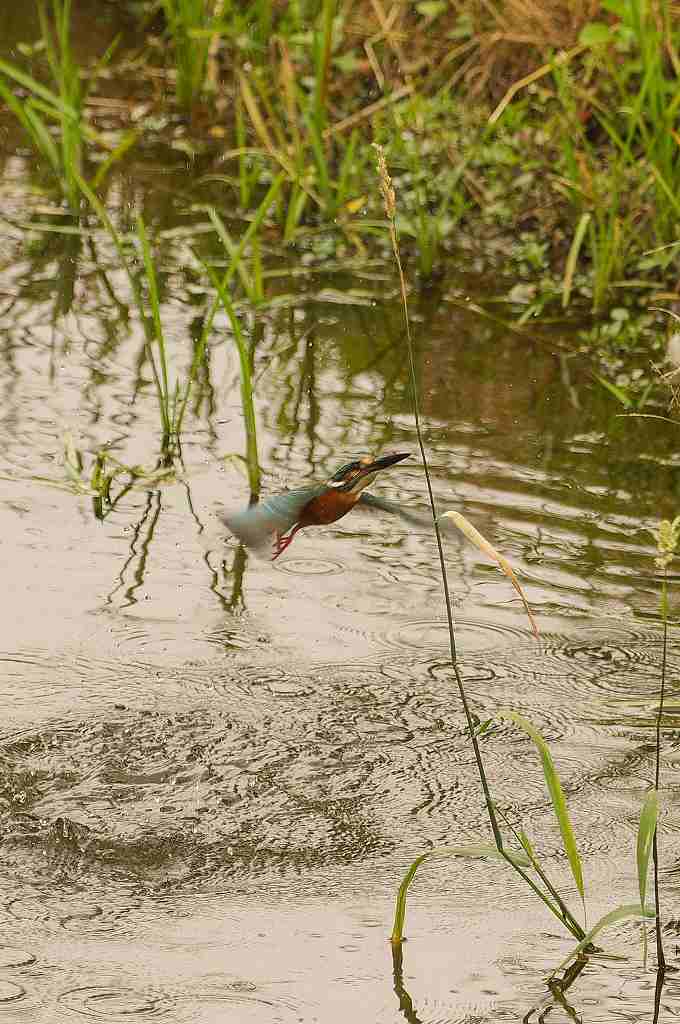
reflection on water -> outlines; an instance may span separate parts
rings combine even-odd
[[[13,945],[0,948],[0,1001],[13,1001],[17,1021],[53,1011],[104,1020],[240,1021],[413,1021],[653,1019],[656,978],[639,966],[639,924],[624,921],[606,936],[607,959],[593,959],[547,990],[544,979],[570,948],[520,886],[497,865],[467,861],[433,865],[414,883],[406,949],[389,964],[386,941],[397,884],[413,856],[433,846],[485,838],[487,823],[452,683],[433,537],[393,516],[355,511],[331,527],[301,532],[295,551],[274,564],[250,556],[225,531],[219,516],[250,498],[239,365],[228,319],[219,314],[188,410],[181,453],[168,478],[118,475],[108,497],[92,495],[88,482],[102,450],[128,469],[158,465],[158,416],[142,328],[111,242],[89,221],[82,236],[24,229],[34,213],[29,164],[8,135],[0,161],[4,254],[0,267],[0,527],[6,595],[0,678],[5,700],[0,749],[0,872],[5,882],[0,914]],[[453,273],[443,288],[412,295],[412,310],[425,429],[438,505],[463,511],[515,565],[542,628],[539,644],[528,635],[522,609],[503,577],[460,537],[447,538],[463,676],[480,719],[510,705],[533,720],[549,741],[567,793],[591,893],[589,920],[636,895],[634,842],[640,806],[653,776],[653,732],[661,654],[651,526],[677,511],[677,441],[661,421],[620,419],[568,335],[508,331],[466,299],[485,284]],[[388,449],[416,451],[400,305],[384,266],[341,266],[267,249],[267,304],[238,310],[250,346],[263,495],[327,477],[349,456]],[[229,201],[178,154],[135,151],[106,197],[123,231],[134,205],[161,239],[159,283],[170,365],[183,375],[191,362],[211,298],[190,247],[217,259],[200,203]],[[570,899],[574,896],[533,747],[505,722],[481,738],[496,799],[509,817],[522,822]],[[677,898],[678,655],[671,644],[663,774],[662,887],[669,908]],[[426,511],[421,470],[413,458],[374,487],[416,513]],[[656,993],[663,1014],[678,1016],[680,993],[672,974]],[[83,458],[82,480],[69,479],[62,456],[67,434]]]

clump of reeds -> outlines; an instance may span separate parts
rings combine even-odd
[[[678,107],[677,90],[680,62],[677,53],[677,31],[667,5],[659,8],[637,1],[616,6],[617,17],[612,19],[600,4],[587,1],[574,6],[573,28],[581,27],[577,35],[572,33],[568,49],[537,39],[540,65],[511,84],[489,119],[495,125],[511,101],[541,80],[555,87],[556,109],[551,121],[558,158],[554,189],[570,201],[576,218],[564,274],[563,307],[568,306],[577,262],[586,255],[593,312],[600,313],[611,301],[613,288],[620,287],[642,255],[650,267],[667,267],[676,255],[672,244],[665,250],[657,243],[675,243],[679,211],[680,165],[674,127]],[[498,38],[511,39],[510,22],[514,6],[527,12],[545,27],[557,24],[551,13],[552,4],[535,5],[532,0],[507,0],[502,17],[510,19]],[[645,234],[649,240],[648,249],[657,244],[652,263],[639,242]],[[561,10],[568,6],[556,0],[555,6]],[[524,42],[520,31],[513,42]]]
[[[47,86],[15,64],[0,59],[0,95],[23,129],[36,152],[50,170],[71,210],[78,212],[81,195],[78,180],[83,173],[87,145],[92,144],[105,148],[101,138],[88,122],[84,110],[88,87],[82,70],[74,59],[70,38],[71,0],[53,0],[51,11],[54,25],[50,21],[45,0],[39,0],[38,8],[43,48],[47,58],[51,87]],[[129,131],[101,164],[92,184],[97,187],[113,165],[132,145],[137,136]],[[99,68],[109,61],[118,41],[114,41],[99,62]],[[25,96],[20,99],[14,93],[12,83],[25,91]],[[54,124],[58,128],[56,140],[53,134]]]
[[[78,178],[79,187],[111,238],[128,279],[145,337],[145,351],[153,379],[161,425],[161,453],[170,460],[178,448],[190,396],[214,328],[215,317],[221,304],[229,319],[239,359],[240,385],[246,437],[246,452],[245,457],[252,498],[258,498],[260,481],[252,370],[252,357],[229,291],[233,277],[239,276],[250,299],[254,302],[262,293],[262,278],[257,269],[252,279],[246,265],[245,252],[255,239],[282,183],[281,175],[272,184],[262,200],[256,215],[237,244],[233,242],[222,220],[213,208],[208,211],[218,235],[227,250],[229,258],[225,272],[220,277],[214,268],[194,254],[203,267],[216,293],[207,311],[188,371],[183,380],[177,371],[173,384],[170,379],[168,354],[162,317],[156,267],[151,240],[141,215],[136,217],[136,240],[141,253],[142,275],[138,274],[134,258],[103,205],[82,178]]]
[[[329,84],[334,41],[333,30],[336,7],[335,0],[322,0],[320,11],[312,26],[311,39],[311,84],[302,83],[285,36],[278,37],[271,66],[266,69],[249,68],[239,71],[239,101],[235,107],[236,133],[239,144],[239,175],[242,197],[253,189],[248,183],[243,114],[247,115],[263,155],[285,174],[288,187],[287,201],[280,206],[284,241],[291,241],[306,217],[336,224],[349,235],[363,230],[363,225],[352,217],[351,191],[367,164],[358,143],[359,135],[356,130],[342,136],[334,132],[330,123]]]
[[[176,72],[175,90],[178,103],[184,107],[191,107],[199,98],[205,87],[209,53],[214,32],[211,28],[215,8],[223,8],[223,3],[210,4],[210,0],[162,0],[162,5],[173,46]]]

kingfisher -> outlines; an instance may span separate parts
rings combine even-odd
[[[324,483],[305,486],[274,495],[240,512],[224,517],[224,522],[235,537],[247,547],[260,548],[272,537],[273,541],[272,561],[278,558],[291,543],[299,530],[309,526],[330,524],[342,518],[358,504],[364,507],[375,508],[399,515],[408,521],[420,524],[420,518],[402,510],[398,504],[365,492],[365,488],[373,482],[379,472],[409,457],[409,453],[389,453],[377,458],[366,456],[354,460],[342,466]]]

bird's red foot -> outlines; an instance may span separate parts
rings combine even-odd
[[[291,542],[293,538],[293,534],[283,535],[276,533],[274,541],[274,551],[272,557],[272,561],[279,557],[280,554],[284,552]]]

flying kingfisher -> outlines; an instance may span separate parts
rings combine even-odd
[[[402,510],[398,504],[364,492],[364,488],[373,482],[379,472],[407,458],[410,453],[394,453],[375,458],[365,456],[343,465],[326,483],[309,485],[272,496],[241,512],[223,517],[230,532],[247,547],[260,548],[272,537],[273,541],[273,561],[290,545],[299,530],[307,526],[331,524],[344,516],[357,504],[397,514],[408,521],[420,524],[422,519]]]

